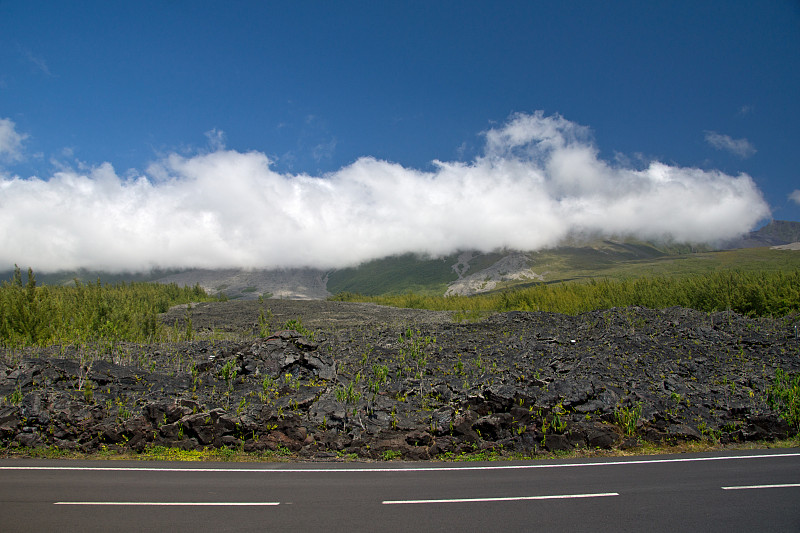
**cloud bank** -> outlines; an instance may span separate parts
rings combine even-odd
[[[769,209],[752,179],[747,174],[733,175],[654,162],[642,170],[603,161],[588,129],[557,115],[538,113],[513,115],[503,126],[486,131],[484,154],[469,162],[434,162],[434,170],[426,172],[366,156],[326,176],[276,173],[265,153],[223,149],[221,132],[214,132],[213,151],[192,156],[168,155],[137,175],[119,176],[108,162],[87,171],[63,170],[45,179],[0,175],[0,269],[18,263],[43,271],[83,268],[128,271],[175,267],[224,268],[341,267],[407,251],[438,256],[469,249],[488,251],[500,248],[532,250],[555,246],[570,234],[630,235],[648,239],[706,242],[736,237],[769,215]]]
[[[743,159],[750,157],[756,153],[755,147],[746,139],[734,139],[727,135],[720,134],[712,131],[707,131],[705,134],[705,140],[712,146],[717,149],[729,152]]]
[[[800,205],[800,189],[796,189],[789,195],[789,199],[799,205]]]

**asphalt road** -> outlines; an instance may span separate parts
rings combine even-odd
[[[354,463],[246,464],[88,461],[0,460],[0,531],[459,531],[644,531],[651,533],[666,531],[800,531],[800,449],[792,449],[592,460],[473,463]]]

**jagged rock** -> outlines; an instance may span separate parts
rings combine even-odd
[[[433,439],[432,435],[426,431],[421,430],[417,430],[406,434],[405,440],[408,445],[415,446],[428,446],[432,443]]]
[[[328,392],[321,395],[317,401],[310,407],[309,412],[310,420],[316,425],[325,425],[344,420],[345,416],[345,410],[343,405],[336,400],[333,392]]]
[[[108,443],[117,444],[125,441],[126,434],[123,429],[112,423],[107,423],[107,424],[99,426],[99,440],[104,443]]]
[[[466,436],[473,440],[477,440],[480,438],[473,428],[473,424],[478,420],[479,416],[477,412],[470,410],[465,411],[465,412],[457,414],[453,419],[452,430],[455,434]]]
[[[480,418],[473,424],[472,429],[476,431],[481,438],[487,440],[500,440],[507,437],[511,431],[510,426],[513,419],[512,415],[508,413],[494,413],[496,414],[487,415]]]
[[[607,449],[611,448],[619,443],[621,439],[620,438],[619,430],[606,425],[596,424],[587,430],[585,436],[586,443],[588,447]]]
[[[148,403],[143,409],[143,413],[147,418],[151,422],[158,423],[166,419],[166,412],[168,408],[167,404],[159,402],[157,403]]]
[[[29,432],[24,432],[16,435],[12,442],[19,446],[29,447],[31,448],[35,447],[41,443],[41,439],[35,433]]]
[[[215,447],[231,447],[238,448],[243,447],[244,443],[241,439],[231,435],[225,435],[219,438],[215,442]]]
[[[41,393],[33,392],[23,398],[21,406],[21,415],[27,419],[29,423],[36,423],[42,426],[47,426],[51,418],[51,414],[48,408],[46,400],[44,400]]]
[[[197,449],[201,446],[196,439],[192,438],[183,438],[185,439],[176,440],[171,442],[171,446],[185,451]]]
[[[778,367],[791,374],[800,373],[800,341],[784,320],[753,320],[731,313],[703,313],[677,308],[658,310],[635,308],[596,311],[576,317],[545,313],[500,313],[476,323],[442,323],[442,314],[357,307],[372,310],[359,325],[338,326],[306,335],[283,329],[270,338],[241,341],[194,341],[165,346],[127,345],[112,353],[92,357],[72,347],[29,349],[0,366],[0,445],[28,446],[47,445],[89,450],[105,445],[141,450],[154,444],[190,449],[207,446],[242,446],[247,450],[290,449],[307,458],[340,452],[381,459],[380,446],[409,458],[496,449],[536,453],[540,449],[631,447],[640,441],[671,442],[705,438],[698,428],[727,442],[786,437],[794,431],[764,400]],[[391,312],[396,317],[437,317],[435,321],[407,322],[374,319]],[[418,354],[412,354],[409,333],[432,339]],[[251,331],[259,316],[242,317],[242,329]],[[315,302],[314,308],[348,308],[340,302]],[[567,428],[554,434],[554,416]],[[303,324],[315,324],[313,316],[303,315]],[[195,327],[208,328],[197,314]],[[386,368],[380,381],[375,371]],[[623,429],[635,433],[623,439]],[[301,305],[283,302],[275,306]]]
[[[743,440],[753,440],[766,439],[771,437],[786,438],[791,434],[791,428],[785,420],[774,415],[757,415],[747,417],[747,426],[741,430]]]
[[[544,447],[551,452],[571,450],[573,447],[566,435],[554,434],[547,434],[544,438]]]
[[[162,425],[159,429],[161,436],[167,439],[172,440],[177,440],[182,433],[183,429],[183,424],[179,422],[167,424]]]
[[[15,435],[19,429],[20,421],[17,408],[13,407],[6,407],[4,408],[0,408],[0,436],[7,438]]]
[[[677,438],[681,440],[699,441],[702,437],[698,431],[686,424],[675,424],[669,426],[667,432],[671,438]]]

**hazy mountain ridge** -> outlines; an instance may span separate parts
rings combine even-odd
[[[726,242],[722,245],[721,249],[731,249],[786,245],[800,241],[800,222],[773,220],[768,224],[759,229],[741,237],[741,238]]]
[[[676,243],[656,243],[627,239],[600,239],[592,241],[573,241],[567,246],[533,252],[522,252],[510,250],[487,253],[465,251],[442,258],[427,258],[408,254],[371,261],[354,268],[326,271],[312,269],[252,271],[236,275],[227,274],[225,278],[214,278],[213,271],[205,271],[206,277],[194,280],[212,292],[223,290],[230,297],[247,299],[256,298],[261,294],[275,298],[315,299],[346,291],[367,294],[414,292],[425,293],[470,295],[524,284],[565,281],[579,277],[596,277],[625,265],[635,265],[640,262],[666,260],[690,255],[694,252],[708,252],[715,248]],[[800,239],[800,222],[774,221],[739,240],[716,248],[722,250],[784,245]],[[177,276],[170,276],[157,281],[193,284],[191,272]]]
[[[198,283],[209,293],[225,293],[229,299],[255,299],[259,297],[285,299],[324,299],[331,295],[326,289],[328,273],[317,269],[244,270],[239,269],[205,270],[187,271],[156,279],[160,283],[175,283],[179,285],[193,285]]]
[[[561,247],[531,252],[506,250],[487,253],[464,251],[444,257],[433,258],[407,254],[370,261],[353,268],[326,271],[319,269],[199,269],[182,271],[168,270],[155,271],[145,274],[112,274],[88,271],[36,275],[38,283],[65,284],[76,278],[84,282],[154,281],[162,283],[175,283],[182,286],[198,284],[210,293],[224,293],[229,299],[255,299],[259,297],[285,299],[322,299],[341,292],[351,292],[371,295],[410,292],[436,294],[467,295],[534,283],[567,281],[571,279],[613,275],[620,276],[620,272],[659,273],[686,262],[682,259],[701,257],[695,252],[709,252],[714,248],[675,243],[656,243],[627,239],[599,239],[592,240],[569,240]],[[791,244],[800,241],[800,222],[786,221],[774,221],[739,239],[725,243],[715,249],[728,250],[767,247],[780,247],[791,249]],[[11,279],[10,272],[1,279]]]

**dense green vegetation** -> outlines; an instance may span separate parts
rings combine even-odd
[[[768,272],[790,272],[800,268],[800,253],[793,251],[758,248],[712,251],[696,247],[673,245],[655,245],[633,241],[599,241],[577,242],[572,245],[526,253],[530,261],[530,269],[548,282],[562,282],[593,279],[601,280],[610,279],[621,280],[654,276],[687,276],[700,275],[721,271]],[[443,295],[447,289],[458,277],[452,266],[458,262],[459,253],[438,259],[407,254],[368,262],[357,267],[337,270],[330,273],[326,288],[333,294],[348,292],[371,296],[391,294],[397,295],[411,292],[421,295]],[[472,275],[492,266],[504,257],[506,252],[473,254],[466,275]],[[500,282],[499,287],[504,289],[517,288],[538,284],[533,279],[517,279]]]
[[[18,267],[10,280],[0,284],[0,344],[10,347],[27,346],[44,346],[52,344],[80,344],[102,340],[111,341],[154,342],[165,337],[167,333],[157,319],[157,314],[164,312],[173,305],[212,300],[199,285],[192,287],[180,287],[176,285],[138,282],[109,284],[84,284],[76,280],[74,286],[37,286],[34,272],[28,269],[27,283],[23,283],[22,275]]]
[[[414,294],[374,296],[363,296],[345,292],[332,298],[336,300],[370,302],[400,307],[458,311],[470,316],[479,316],[483,312],[512,311],[545,311],[573,314],[600,309],[629,306],[660,308],[679,306],[705,311],[731,310],[750,316],[781,316],[800,312],[800,268],[792,271],[723,271],[687,276],[654,276],[618,280],[610,279],[554,284],[543,284],[472,296],[435,296]]]
[[[332,293],[352,292],[371,296],[412,292],[425,295],[444,294],[449,284],[457,280],[458,276],[452,266],[458,262],[459,253],[439,258],[434,258],[410,254],[406,254],[366,262],[356,267],[337,270],[330,273],[326,288]],[[526,254],[532,259],[532,269],[538,273],[547,272],[547,280],[564,280],[601,275],[612,275],[615,268],[628,262],[644,261],[655,261],[666,254],[650,244],[632,243],[616,243],[609,241],[598,241],[590,244],[581,243],[552,250],[543,250]],[[476,253],[470,258],[468,275],[489,268],[505,256],[504,252]],[[682,249],[672,253],[683,253]],[[508,283],[513,285],[525,281]]]
[[[773,384],[768,391],[767,398],[768,405],[779,412],[784,420],[795,429],[800,431],[800,375],[789,376],[781,368],[776,369],[776,376]]]
[[[348,292],[357,292],[370,295],[387,294],[397,294],[409,291],[427,294],[444,294],[448,283],[456,280],[457,276],[452,267],[458,256],[451,256],[436,259],[422,258],[413,254],[404,255],[391,257],[370,261],[356,267],[333,271],[329,276],[327,286],[328,290],[333,293]]]
[[[78,269],[69,271],[41,272],[36,273],[37,285],[73,285],[76,279],[84,284],[95,283],[99,280],[102,284],[110,284],[136,282],[153,282],[168,276],[183,272],[177,269],[157,269],[141,272],[109,272],[97,270]],[[9,280],[14,274],[13,270],[0,271],[0,280]]]

